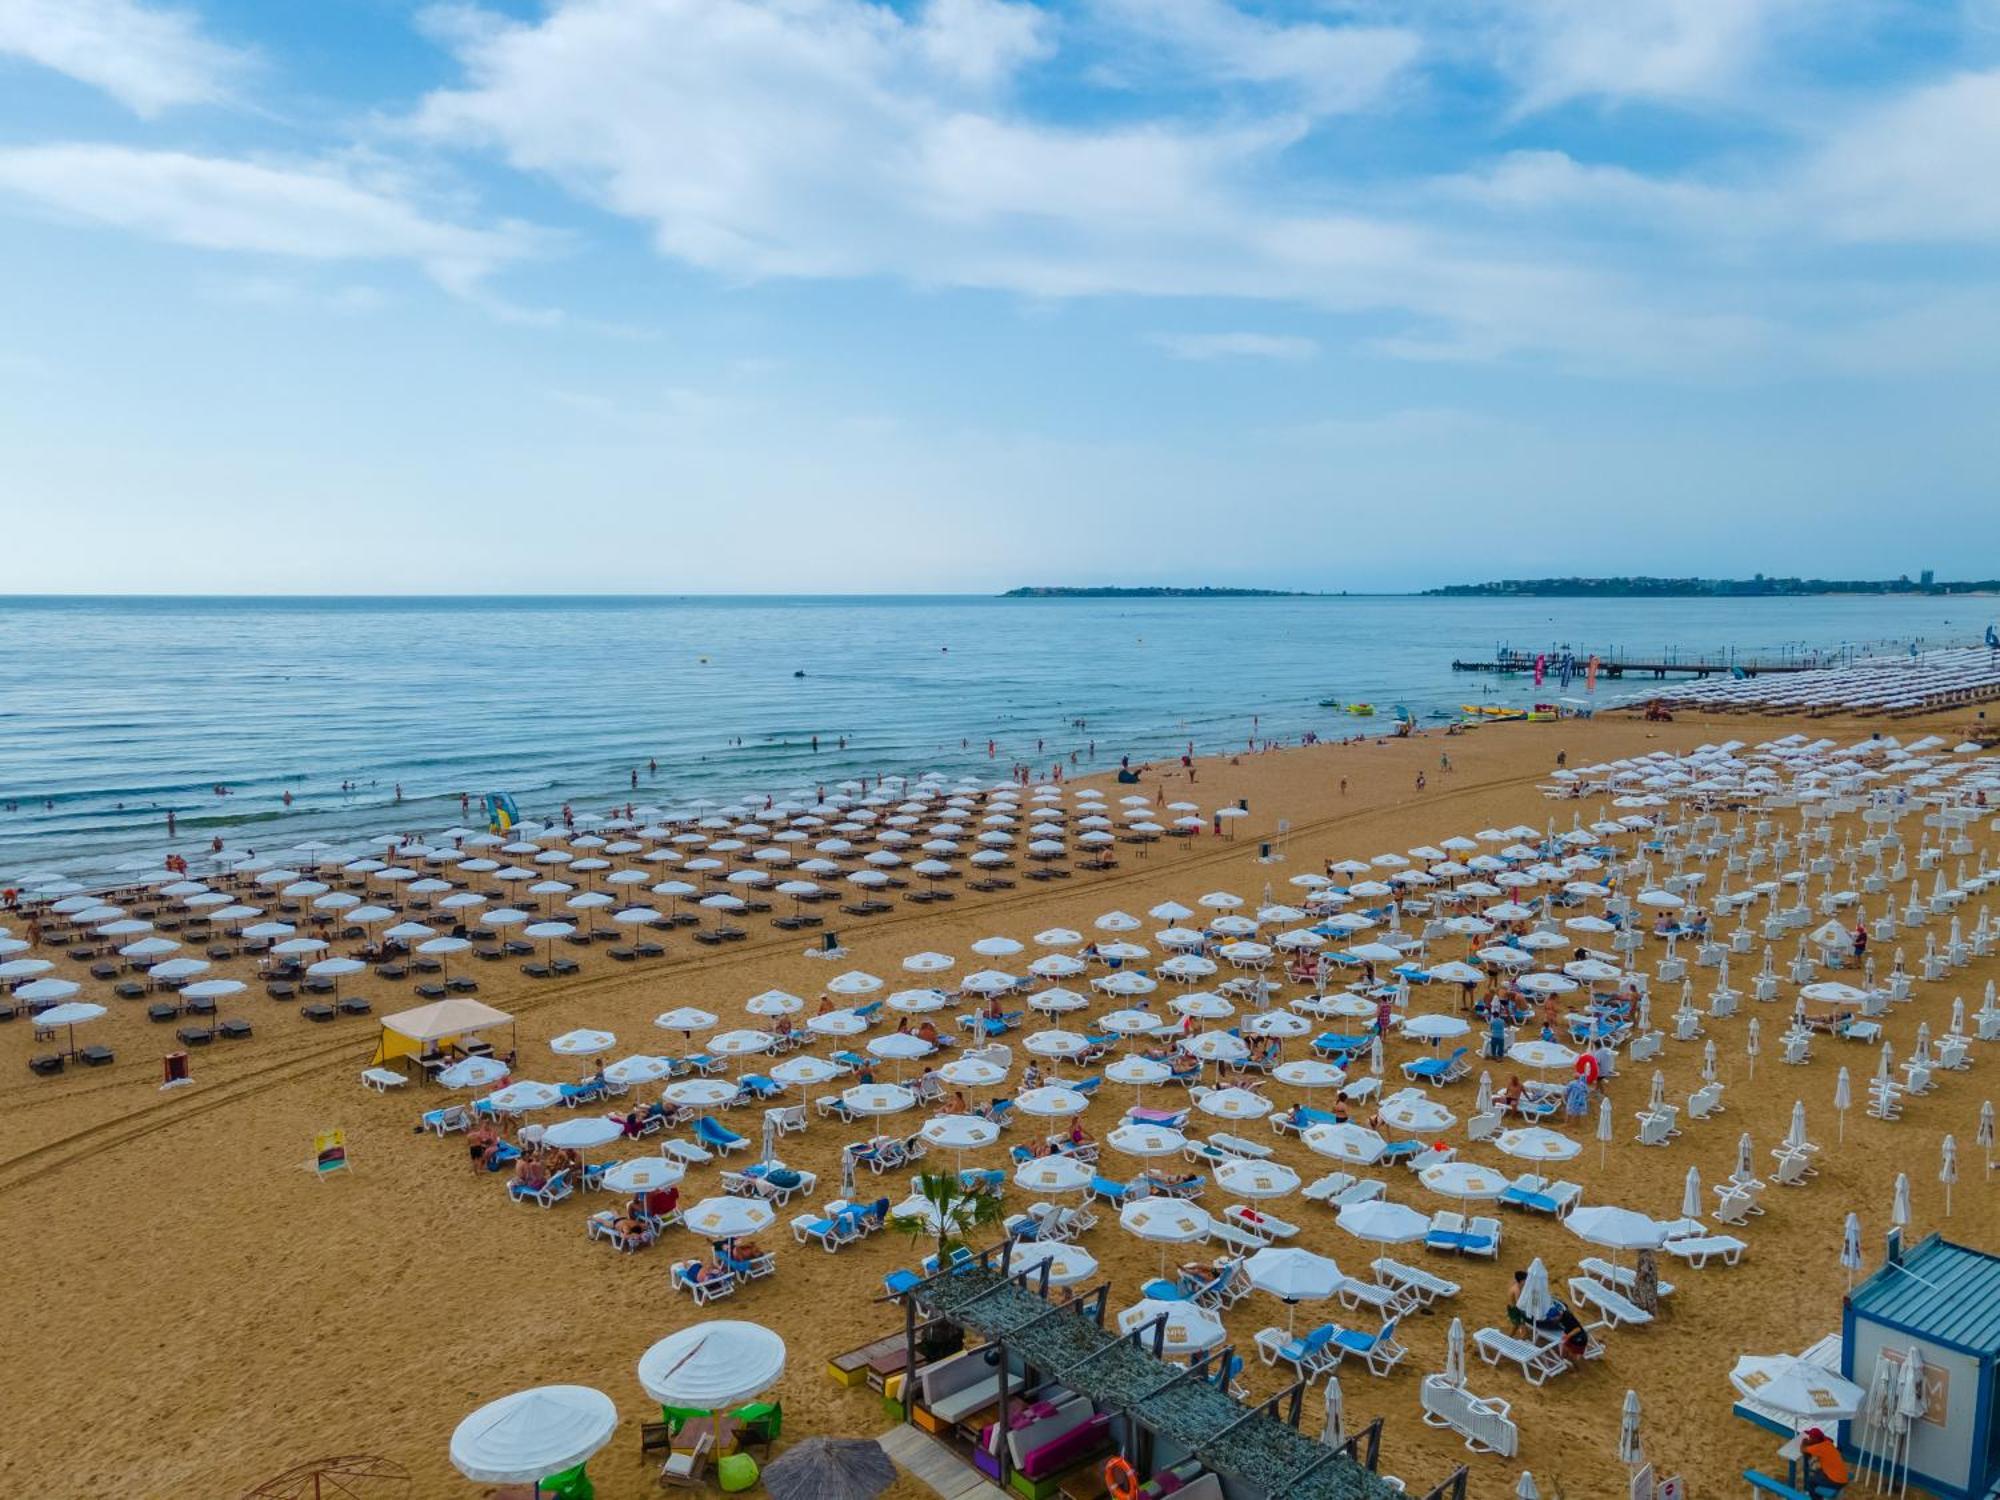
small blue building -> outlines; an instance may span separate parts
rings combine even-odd
[[[1908,1482],[1946,1500],[1988,1500],[2000,1483],[2000,1329],[2000,1257],[1931,1235],[1906,1251],[1892,1234],[1886,1263],[1849,1294],[1843,1308],[1841,1374],[1866,1390],[1874,1383],[1878,1362],[1886,1359],[1898,1368],[1913,1346],[1926,1365],[1928,1410],[1911,1425],[1907,1452]],[[1877,1435],[1861,1419],[1845,1424],[1843,1447],[1856,1456],[1874,1452]]]

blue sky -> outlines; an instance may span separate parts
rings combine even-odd
[[[435,5],[389,0],[0,0],[0,498],[11,592],[957,591],[1033,582],[1203,582],[1368,590],[1547,572],[1999,572],[2000,0],[1360,0],[1257,4],[1242,0],[491,0]]]

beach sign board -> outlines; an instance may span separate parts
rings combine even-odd
[[[349,1167],[344,1130],[338,1127],[317,1132],[313,1139],[313,1157],[309,1165],[320,1179]]]

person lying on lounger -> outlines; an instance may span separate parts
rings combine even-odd
[[[512,1180],[517,1185],[525,1189],[538,1191],[546,1186],[550,1171],[538,1156],[525,1156],[518,1165]]]

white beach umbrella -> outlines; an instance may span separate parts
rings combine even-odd
[[[1415,1090],[1408,1090],[1384,1100],[1378,1112],[1382,1122],[1398,1130],[1429,1135],[1446,1130],[1456,1123],[1457,1116],[1439,1102]]]
[[[474,1481],[491,1484],[537,1484],[546,1476],[577,1467],[599,1451],[615,1436],[618,1420],[615,1404],[605,1394],[584,1386],[558,1385],[517,1392],[481,1407],[459,1423],[451,1436],[449,1454],[454,1467]]]
[[[866,1044],[869,1054],[890,1061],[913,1061],[927,1056],[936,1050],[933,1044],[912,1033],[904,1032],[893,1032],[872,1039]]]
[[[476,1055],[460,1059],[439,1072],[438,1081],[445,1086],[454,1089],[469,1089],[490,1087],[506,1077],[509,1071],[508,1066],[497,1058]]]
[[[1443,1196],[1464,1201],[1496,1201],[1509,1185],[1505,1175],[1480,1164],[1466,1161],[1445,1161],[1432,1163],[1419,1169],[1418,1178],[1424,1187]]]
[[[756,1234],[770,1227],[776,1217],[770,1205],[763,1200],[730,1196],[718,1196],[704,1199],[684,1212],[683,1223],[691,1232],[710,1240],[725,1240]]]
[[[1050,1288],[1066,1288],[1086,1282],[1097,1273],[1098,1261],[1081,1246],[1048,1241],[1014,1243],[1009,1255],[1008,1266],[1010,1275],[1028,1272],[1027,1285],[1039,1285],[1042,1266],[1048,1266],[1047,1283]]]
[[[1089,1186],[1094,1176],[1089,1166],[1068,1155],[1053,1155],[1025,1162],[1017,1168],[1013,1179],[1016,1185],[1029,1192],[1052,1193],[1079,1191]]]
[[[594,1056],[611,1050],[616,1044],[615,1034],[605,1031],[587,1028],[580,1028],[561,1034],[550,1041],[551,1050],[561,1056],[578,1057]]]
[[[712,1030],[718,1023],[718,1017],[713,1013],[693,1006],[681,1006],[661,1013],[655,1018],[654,1025],[662,1029],[687,1033]]]
[[[621,1193],[636,1194],[667,1189],[678,1184],[685,1176],[685,1167],[660,1157],[637,1157],[613,1164],[606,1169],[601,1178],[605,1190]]]
[[[1252,1287],[1280,1299],[1288,1308],[1288,1332],[1291,1327],[1292,1311],[1300,1301],[1323,1302],[1338,1293],[1347,1280],[1334,1259],[1302,1248],[1271,1246],[1252,1253],[1242,1267]]]
[[[1337,1086],[1345,1081],[1345,1073],[1334,1064],[1318,1059],[1299,1059],[1279,1064],[1271,1073],[1275,1080],[1293,1087],[1308,1089]]]
[[[547,1127],[543,1136],[544,1145],[558,1149],[582,1151],[599,1148],[621,1139],[624,1133],[618,1121],[605,1116],[581,1115]]]
[[[1128,1122],[1109,1131],[1104,1138],[1104,1145],[1123,1154],[1146,1159],[1151,1159],[1180,1154],[1187,1144],[1186,1138],[1180,1131],[1161,1126]]]
[[[1358,1238],[1374,1242],[1392,1244],[1408,1243],[1423,1238],[1429,1230],[1430,1218],[1404,1205],[1382,1200],[1347,1204],[1338,1210],[1336,1221],[1340,1228]]]
[[[1794,1417],[1807,1418],[1817,1423],[1843,1420],[1856,1414],[1867,1394],[1862,1388],[1832,1371],[1788,1353],[1770,1356],[1746,1355],[1737,1359],[1729,1378],[1737,1391],[1764,1406]]]
[[[1117,1319],[1120,1332],[1125,1333],[1165,1320],[1161,1352],[1168,1357],[1191,1355],[1212,1349],[1223,1342],[1226,1332],[1219,1317],[1207,1309],[1190,1301],[1162,1301],[1149,1298],[1119,1312]]]
[[[740,1091],[739,1086],[724,1078],[703,1076],[683,1079],[669,1084],[662,1090],[662,1098],[667,1103],[686,1108],[707,1108],[726,1103],[735,1098]]]
[[[928,951],[908,955],[900,962],[906,971],[923,974],[944,972],[954,967],[957,961],[949,955]]]
[[[841,1075],[841,1070],[819,1058],[808,1056],[798,1056],[785,1059],[770,1068],[769,1075],[773,1080],[789,1087],[809,1087],[829,1082]]]
[[[1250,1159],[1233,1159],[1217,1164],[1213,1173],[1216,1185],[1237,1196],[1260,1200],[1286,1196],[1298,1190],[1302,1180],[1297,1172],[1282,1163]]]
[[[927,1120],[918,1133],[930,1144],[954,1151],[977,1149],[992,1145],[998,1139],[999,1127],[982,1116],[966,1115],[940,1115]]]
[[[1569,1069],[1574,1066],[1578,1054],[1568,1047],[1561,1044],[1532,1038],[1511,1044],[1507,1053],[1509,1058],[1535,1070]]]
[[[672,1065],[667,1059],[653,1055],[635,1054],[605,1066],[603,1076],[611,1083],[620,1087],[648,1084],[666,1077],[671,1073]]]
[[[903,1112],[915,1106],[916,1096],[913,1091],[897,1085],[877,1083],[852,1086],[843,1092],[841,1097],[844,1108],[851,1114],[873,1117]]]
[[[1226,1031],[1203,1032],[1182,1043],[1182,1051],[1206,1062],[1239,1062],[1248,1058],[1249,1049],[1242,1039]]]
[[[1527,1160],[1562,1161],[1571,1159],[1581,1153],[1581,1144],[1572,1139],[1542,1127],[1523,1127],[1500,1133],[1494,1140],[1496,1148],[1508,1155]]]
[[[1374,1131],[1350,1122],[1312,1125],[1302,1133],[1301,1138],[1308,1147],[1317,1154],[1337,1160],[1363,1165],[1371,1164],[1380,1159],[1387,1146],[1385,1139]]]
[[[1082,1112],[1089,1104],[1088,1097],[1073,1090],[1057,1086],[1045,1086],[1040,1088],[1024,1090],[1015,1099],[1016,1109],[1023,1114],[1046,1118],[1065,1118]]]
[[[1164,1245],[1189,1243],[1206,1238],[1212,1227],[1212,1218],[1205,1209],[1189,1201],[1162,1195],[1127,1203],[1120,1211],[1120,1223],[1125,1230],[1141,1239]]]
[[[961,1087],[983,1088],[996,1086],[1004,1080],[1007,1074],[1007,1068],[986,1057],[966,1056],[944,1063],[938,1070],[939,1076],[946,1081]]]
[[[1559,1222],[1584,1241],[1616,1250],[1657,1249],[1664,1241],[1666,1227],[1644,1214],[1614,1205],[1585,1205],[1575,1209]]]
[[[499,1113],[509,1114],[547,1108],[559,1102],[562,1097],[558,1089],[548,1084],[530,1080],[523,1080],[512,1083],[489,1097],[487,1103]]]
[[[772,1034],[754,1029],[738,1029],[720,1033],[710,1038],[704,1050],[716,1056],[727,1057],[741,1057],[769,1051],[777,1040]]]
[[[1238,1086],[1209,1091],[1197,1101],[1197,1108],[1206,1114],[1229,1120],[1259,1119],[1270,1113],[1275,1106],[1272,1100],[1250,1090]]]

